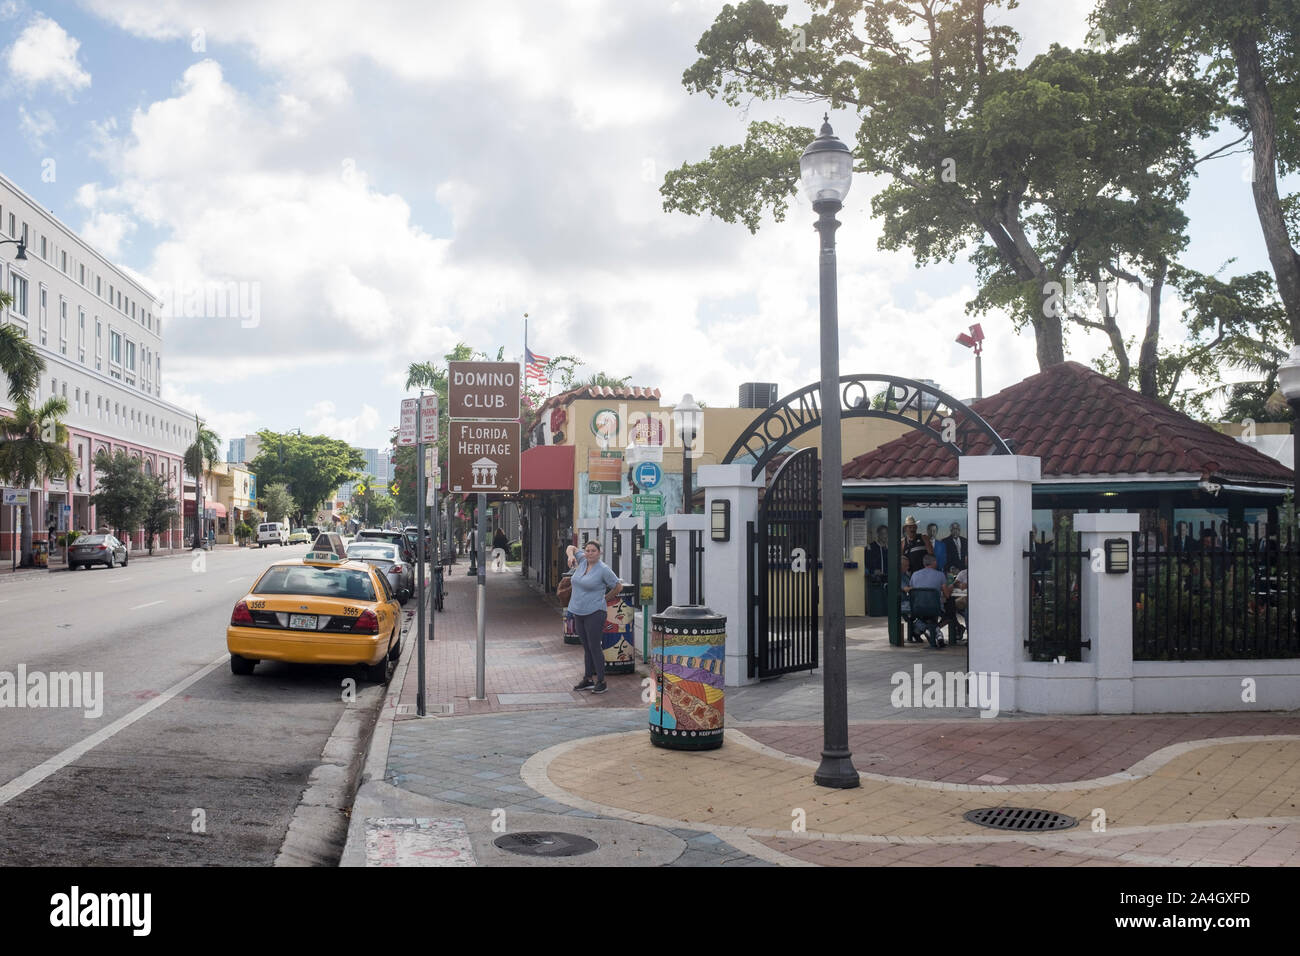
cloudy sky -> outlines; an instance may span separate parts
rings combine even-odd
[[[211,283],[236,283],[240,296],[224,318],[173,318],[164,329],[164,396],[204,415],[225,439],[264,427],[324,432],[362,446],[382,446],[396,420],[408,363],[439,358],[458,342],[521,357],[525,312],[535,353],[578,355],[588,367],[661,388],[670,403],[687,390],[714,405],[734,404],[740,382],[775,381],[783,394],[817,379],[816,238],[806,201],[753,236],[742,226],[663,212],[658,187],[667,169],[702,158],[713,144],[739,142],[749,119],[777,116],[814,126],[821,110],[802,104],[756,104],[747,116],[683,89],[680,74],[694,61],[694,45],[721,8],[719,0],[501,0],[488,4],[425,0],[315,0],[105,0],[44,4],[0,2],[0,115],[11,123],[2,171],[113,259],[141,275],[165,300]],[[960,397],[974,395],[973,360],[952,338],[970,323],[963,305],[974,293],[973,270],[963,263],[917,270],[908,255],[880,253],[868,206],[876,184],[859,176],[840,219],[841,368],[846,372],[886,371],[930,378]],[[1193,241],[1184,262],[1211,272],[1235,255],[1242,270],[1268,267],[1241,156],[1204,170],[1189,201]],[[1026,0],[1005,18],[1022,32],[1022,63],[1054,42],[1077,46],[1086,38],[1088,0]],[[1006,318],[987,317],[985,394],[1036,372],[1032,337],[1018,337]],[[1087,362],[1104,344],[1075,337],[1070,356]],[[1137,316],[1137,293],[1123,291],[1121,317]],[[42,181],[42,162],[55,160],[54,182]],[[856,125],[841,114],[841,133]]]

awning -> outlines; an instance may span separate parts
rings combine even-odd
[[[209,502],[205,501],[204,506],[205,516],[208,518],[225,518],[227,515],[227,511],[224,505],[219,502]],[[187,517],[191,517],[195,515],[196,505],[195,501],[191,499],[185,501],[183,514]]]
[[[524,450],[521,455],[521,479],[520,490],[525,491],[572,491],[574,484],[575,447],[571,445],[543,445]]]

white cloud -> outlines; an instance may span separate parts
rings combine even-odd
[[[39,109],[28,111],[25,105],[20,104],[18,109],[19,115],[19,127],[22,134],[33,148],[42,152],[46,146],[46,138],[57,129],[57,123],[49,110]]]
[[[45,86],[69,95],[91,85],[91,75],[81,67],[77,57],[80,41],[72,37],[55,21],[38,13],[4,54],[10,76],[30,90]]]
[[[219,437],[221,458],[224,460],[229,440],[252,433],[259,427],[265,427],[261,413],[255,410],[225,411],[216,407],[200,393],[188,391],[171,383],[164,377],[162,398],[190,412],[198,414],[206,426],[214,431]]]
[[[321,434],[341,440],[358,447],[370,447],[363,441],[383,427],[384,423],[377,410],[368,404],[363,404],[359,413],[350,417],[340,417],[335,414],[336,410],[333,402],[326,400],[315,403],[306,412],[306,418],[310,425],[310,433]]]

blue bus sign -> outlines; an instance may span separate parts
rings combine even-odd
[[[633,477],[635,484],[642,489],[648,491],[656,487],[662,479],[662,470],[655,462],[642,462],[635,466]]]

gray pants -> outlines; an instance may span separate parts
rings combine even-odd
[[[603,683],[605,679],[605,661],[603,647],[603,634],[607,616],[606,610],[602,610],[585,615],[574,615],[575,628],[582,641],[584,649],[584,677],[593,677],[597,683]]]

